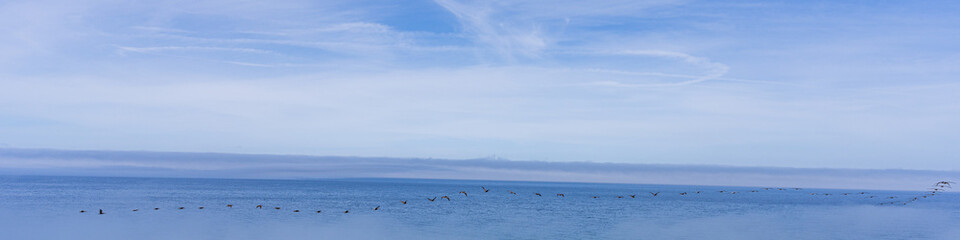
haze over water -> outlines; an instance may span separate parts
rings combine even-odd
[[[882,202],[908,200],[925,192],[818,189],[764,189],[760,187],[719,187],[659,185],[386,179],[300,180],[262,180],[5,176],[0,178],[0,222],[5,235],[17,239],[314,239],[322,238],[397,239],[449,238],[464,239],[859,239],[954,239],[960,232],[960,194],[950,192],[901,205],[877,205]],[[451,202],[440,198],[431,203],[427,198],[449,195]],[[483,193],[481,186],[491,191]]]

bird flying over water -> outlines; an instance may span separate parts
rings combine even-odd
[[[403,200],[400,201],[400,202],[405,205],[406,203],[407,205],[407,201]]]
[[[374,211],[379,210],[380,206],[378,206],[373,209]]]
[[[516,195],[518,194],[512,191],[507,191],[512,194]]]
[[[485,192],[489,192],[489,189],[484,188],[486,187],[481,186],[482,190]]]
[[[262,205],[257,205],[256,208],[258,209],[262,209]]]
[[[445,199],[449,201],[451,201],[450,197],[446,196],[442,196],[441,199]]]
[[[468,195],[465,191],[461,191],[459,192],[465,195],[465,197],[468,197]]]
[[[433,197],[435,198],[430,199],[432,198],[427,198],[430,202],[434,202],[437,197]]]
[[[226,207],[232,208],[234,206],[231,204],[227,204]]]
[[[543,196],[539,193],[535,193],[535,195],[540,196],[542,197]]]
[[[636,196],[636,194],[632,194],[634,195],[629,195],[631,198],[635,198]]]
[[[655,192],[657,193],[652,192],[648,192],[653,196],[657,196],[660,192]]]
[[[562,193],[558,193],[557,196],[560,197],[564,197],[566,196]]]

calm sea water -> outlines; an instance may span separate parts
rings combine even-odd
[[[1,239],[321,239],[338,238],[361,239],[772,239],[960,239],[960,193],[947,192],[902,205],[878,205],[883,202],[902,202],[924,194],[924,192],[808,189],[765,190],[759,187],[727,187],[441,180],[364,179],[336,180],[258,180],[0,176],[0,229]],[[450,201],[439,198],[432,202],[426,199],[449,195]],[[491,190],[483,193],[481,185]]]

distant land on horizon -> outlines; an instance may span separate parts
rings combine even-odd
[[[17,175],[109,176],[122,177],[224,178],[259,179],[385,178],[483,180],[569,182],[694,185],[719,186],[755,186],[894,190],[924,190],[936,181],[960,179],[960,171],[950,170],[857,169],[829,169],[703,165],[641,164],[619,163],[519,161],[483,158],[458,160],[444,159],[324,156],[214,153],[34,149],[0,148],[0,174]]]

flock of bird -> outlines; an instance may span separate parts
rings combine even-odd
[[[951,188],[954,182],[944,181],[940,181],[933,185],[929,192],[926,192],[922,195],[907,200],[883,202],[878,205],[904,205],[922,199],[934,196]],[[433,202],[438,199],[444,199],[448,201],[453,201],[449,196],[444,195],[442,196],[433,196],[432,198],[426,197],[429,202]],[[775,190],[782,191],[792,189],[799,192],[801,188],[768,188],[762,190]],[[627,197],[634,198],[641,194],[629,194],[627,195],[619,195],[615,198],[622,199]],[[679,195],[684,196],[690,194],[700,194],[705,191],[693,191],[691,192],[680,192]],[[867,192],[858,192],[854,193],[839,193],[842,195],[865,195],[870,194]],[[733,194],[738,194],[738,191],[733,191],[719,190],[718,193]],[[656,197],[662,194],[659,192],[647,192],[652,197]],[[833,194],[829,193],[810,193],[810,195],[820,195],[829,196]],[[481,185],[481,189],[483,193],[489,193],[491,190]],[[563,193],[556,193],[556,198],[564,198],[567,196]],[[464,197],[470,197],[466,191],[461,191],[457,194],[463,194]],[[869,199],[878,198],[874,194],[864,197]],[[401,205],[405,205],[409,202],[406,200],[400,200]],[[534,191],[535,196],[543,197],[543,194]],[[374,211],[378,211],[381,207],[379,205],[371,209]],[[506,191],[513,195],[518,195],[518,193],[510,190]],[[897,199],[897,196],[889,196],[884,199]],[[262,209],[264,205],[256,205],[255,209]],[[99,209],[98,214],[105,214],[104,209]],[[235,207],[231,204],[226,204],[224,207],[231,208]],[[201,206],[197,208],[202,211],[205,207]],[[178,207],[177,210],[182,210],[186,207]],[[281,207],[274,207],[275,210],[281,210]],[[159,211],[161,208],[153,208],[154,211]],[[294,209],[293,212],[300,212],[300,209]],[[591,196],[597,200],[600,196]],[[140,209],[131,209],[136,213]],[[80,213],[86,213],[86,210],[80,210]],[[350,213],[350,210],[346,210],[342,213]],[[750,190],[755,193],[761,190]],[[316,213],[322,213],[322,210],[317,210]]]

